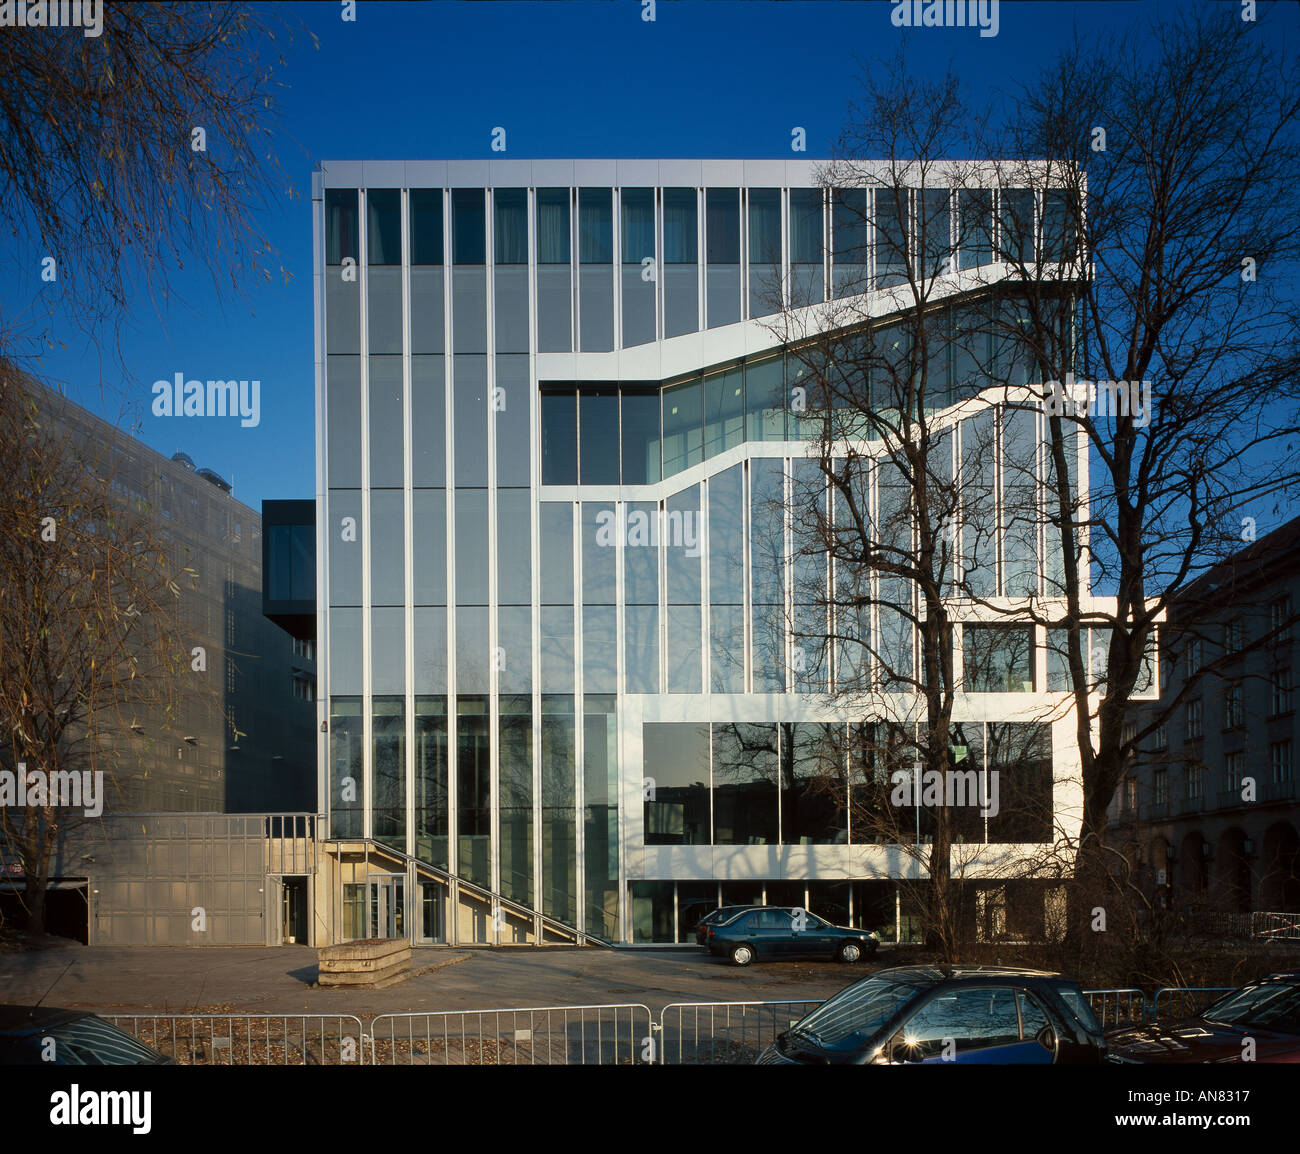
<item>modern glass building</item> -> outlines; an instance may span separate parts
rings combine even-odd
[[[757,542],[790,537],[779,503],[815,437],[785,400],[800,369],[771,334],[782,291],[799,306],[898,281],[883,246],[873,271],[838,213],[804,161],[501,161],[326,163],[314,180],[321,811],[328,815],[329,882],[317,899],[334,940],[389,935],[446,943],[601,939],[626,943],[687,941],[701,907],[744,900],[807,906],[842,921],[907,932],[894,881],[915,867],[903,853],[853,826],[849,793],[860,778],[847,753],[849,717],[830,682],[835,662],[799,662],[784,624],[798,609],[784,567],[769,562]],[[1012,638],[1022,654],[996,677],[971,677],[959,711],[970,742],[995,765],[998,747],[1033,750],[1017,787],[1043,796],[1048,817],[1031,828],[992,816],[967,836],[988,846],[989,876],[1011,846],[1053,840],[1051,813],[1079,805],[1072,714],[1064,703],[1047,723],[1016,720],[1066,696],[1041,634],[1026,626]],[[1003,531],[989,548],[989,593],[1014,597],[1045,592],[1044,542]],[[994,414],[991,401],[980,434],[1032,462],[1041,454],[1042,418]],[[958,267],[991,264],[990,232],[958,255]],[[992,469],[990,485],[1025,485],[1024,472]],[[949,316],[960,325],[960,275],[954,275]],[[943,371],[963,377],[954,353]]]

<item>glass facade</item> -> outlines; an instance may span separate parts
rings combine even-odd
[[[492,188],[469,162],[449,162],[436,185],[397,188],[393,179],[323,189],[320,219],[324,503],[320,520],[324,789],[330,836],[384,860],[404,886],[343,879],[338,890],[339,933],[363,937],[390,902],[401,902],[405,930],[427,941],[536,941],[577,932],[620,943],[689,940],[698,913],[721,902],[764,900],[806,905],[840,923],[877,924],[897,913],[862,877],[862,853],[883,846],[852,823],[854,790],[868,787],[834,693],[916,659],[909,585],[901,578],[877,578],[867,606],[849,613],[823,603],[844,575],[797,552],[801,509],[833,506],[808,445],[820,432],[792,406],[807,371],[794,352],[718,331],[780,310],[898,284],[910,255],[962,269],[1025,253],[1020,219],[1035,212],[1033,196],[821,188],[776,177],[747,186],[741,162],[702,175],[597,179],[604,161],[569,170],[523,161]],[[966,493],[957,566],[983,597],[1051,595],[1038,533],[1042,428],[1034,413],[989,403],[957,423],[947,442]],[[1049,837],[1054,784],[1050,734],[981,714],[994,694],[1043,692],[1037,661],[1043,634],[1024,626],[968,623],[958,637],[971,716],[964,755],[1025,801],[962,835],[995,843]],[[1028,379],[1033,369],[976,314],[956,305],[936,312],[929,381],[933,408],[978,395],[991,367]],[[883,461],[864,473],[863,508],[880,539],[906,547],[912,531],[907,488]],[[1066,253],[1073,242],[1063,203],[1042,204],[1044,249]],[[869,336],[905,354],[904,336],[883,317]],[[682,336],[700,345],[686,355],[648,355]],[[275,555],[306,556],[299,541],[285,536]],[[880,692],[906,693],[907,685],[880,679]]]

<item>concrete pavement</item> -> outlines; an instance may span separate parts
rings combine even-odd
[[[55,949],[0,954],[0,1002],[91,1009],[115,1014],[135,1010],[162,1013],[348,1013],[366,1017],[377,1013],[641,1002],[654,1011],[671,1002],[821,999],[888,962],[887,957],[865,963],[771,962],[740,969],[691,947],[649,950],[541,948],[474,949],[420,948],[412,951],[413,977],[386,990],[313,989],[317,974],[315,950],[305,947],[256,948],[88,947],[75,944]]]

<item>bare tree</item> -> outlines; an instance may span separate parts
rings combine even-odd
[[[1086,854],[1104,840],[1106,814],[1132,755],[1198,683],[1194,673],[1177,699],[1146,711],[1141,727],[1132,726],[1132,699],[1145,690],[1159,622],[1195,579],[1248,539],[1296,488],[1298,352],[1292,263],[1300,253],[1300,146],[1296,133],[1300,94],[1296,64],[1273,49],[1265,28],[1214,12],[1160,19],[1144,41],[1125,28],[1103,43],[1079,45],[1050,65],[1020,96],[1011,129],[989,147],[1002,158],[999,201],[997,253],[1022,288],[1015,312],[989,313],[988,324],[1024,346],[1047,419],[1047,505],[1043,512],[1051,610],[1034,617],[1052,628],[1074,708],[1084,793],[1079,846]],[[1081,500],[1077,466],[1089,468],[1088,501]],[[1111,601],[1090,598],[1094,587],[1114,595]]]
[[[0,210],[12,233],[5,273],[15,285],[31,285],[32,309],[0,327],[0,353],[27,366],[57,342],[52,321],[56,308],[106,350],[139,287],[151,293],[156,304],[172,296],[171,277],[189,261],[209,268],[218,287],[240,290],[284,271],[253,215],[277,194],[281,175],[270,143],[276,117],[274,67],[281,62],[275,30],[284,26],[243,4],[199,3],[176,5],[114,3],[102,5],[103,31],[94,37],[33,30],[0,36]]]
[[[115,490],[116,458],[111,445],[90,443],[59,429],[41,403],[41,390],[8,363],[0,366],[0,584],[0,764],[6,795],[0,809],[0,841],[24,866],[28,929],[42,933],[51,859],[62,838],[83,822],[97,819],[131,767],[129,734],[140,716],[170,720],[183,693],[201,691],[179,623],[177,604],[194,571],[176,569],[150,506],[143,499],[138,505]]]
[[[796,263],[772,330],[788,350],[785,388],[795,433],[811,442],[807,459],[795,461],[789,478],[769,495],[773,508],[791,509],[789,629],[794,638],[791,679],[796,690],[834,693],[854,720],[872,724],[863,763],[889,766],[889,786],[905,786],[915,765],[918,784],[952,781],[963,745],[954,732],[955,654],[962,620],[954,601],[985,558],[996,528],[991,491],[979,469],[955,469],[958,424],[967,424],[968,460],[976,462],[989,401],[974,398],[983,364],[963,364],[965,400],[955,406],[949,347],[964,337],[946,298],[952,294],[953,188],[980,188],[980,165],[946,158],[967,153],[972,123],[954,78],[910,79],[903,97],[899,65],[889,77],[864,76],[865,96],[823,177],[837,243],[831,300],[806,291],[800,274],[819,282],[823,264],[804,271]],[[866,794],[852,817],[915,860],[925,882],[920,896],[930,933],[945,958],[957,954],[964,879],[989,853],[966,842],[964,807],[942,788],[903,805]],[[787,556],[778,531],[769,531],[773,565]],[[958,522],[963,523],[969,556],[959,557]],[[762,550],[762,526],[755,526],[755,546]]]

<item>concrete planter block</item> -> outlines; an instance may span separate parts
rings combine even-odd
[[[411,955],[410,943],[403,939],[371,939],[320,948],[318,952],[319,986],[369,986],[390,985],[403,979],[409,970]]]

